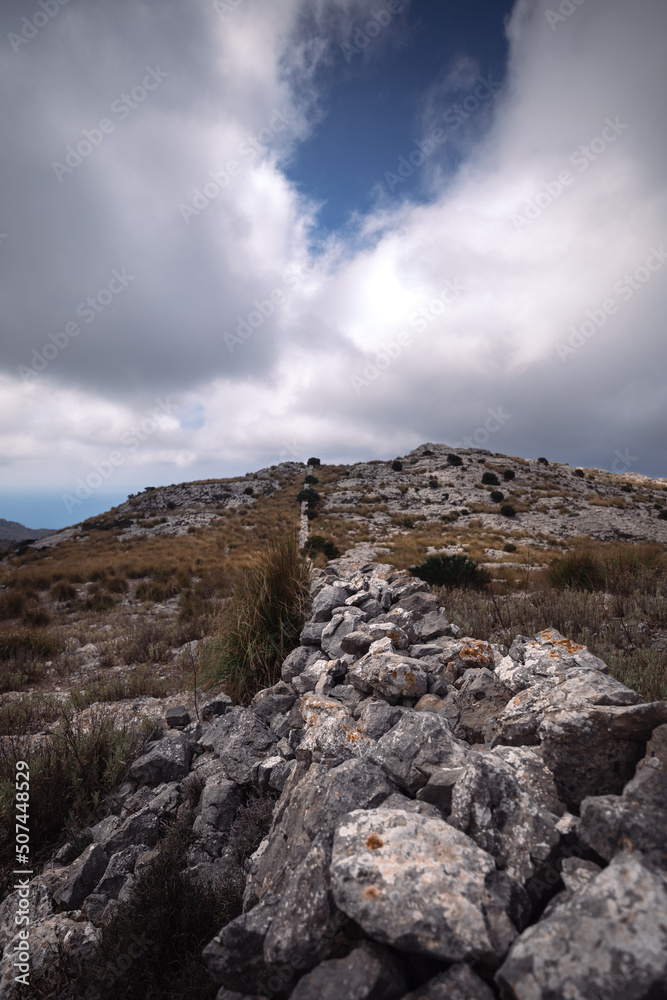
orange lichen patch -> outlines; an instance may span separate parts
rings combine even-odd
[[[470,640],[459,652],[459,657],[463,663],[480,663],[485,666],[493,663],[493,652],[489,643],[481,640]]]
[[[370,886],[363,890],[363,895],[365,899],[375,899],[379,898],[381,894],[380,890],[373,886]]]
[[[371,834],[365,841],[366,846],[371,850],[377,850],[383,846],[384,846],[384,842],[375,834]]]
[[[559,633],[551,629],[546,629],[538,634],[546,641],[550,642],[557,647],[560,652],[566,652],[571,655],[584,649],[586,647],[576,643],[571,640],[561,636]],[[550,657],[557,656],[558,652],[555,650],[550,652]]]

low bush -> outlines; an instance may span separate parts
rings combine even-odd
[[[278,537],[268,544],[233,591],[229,600],[222,608],[218,619],[217,634],[204,650],[203,661],[205,681],[211,684],[224,683],[226,691],[236,703],[247,703],[257,691],[274,684],[279,680],[281,662],[299,642],[299,634],[304,623],[310,583],[308,558],[299,549],[297,536],[295,532]]]
[[[434,586],[442,586],[450,588],[459,587],[478,589],[484,589],[490,581],[490,577],[487,571],[479,568],[475,562],[462,555],[438,555],[429,557],[420,565],[410,567],[410,572]]]
[[[306,503],[309,509],[313,509],[321,499],[321,495],[310,487],[305,487],[298,492],[297,499],[298,503]]]
[[[313,475],[307,475],[304,479],[304,484],[313,486],[319,483],[319,479]]]
[[[24,630],[0,634],[0,662],[23,657],[39,657],[48,658],[56,654],[59,650],[59,645],[54,639],[30,630]]]
[[[316,467],[321,465],[321,463],[320,459],[315,457],[311,457],[310,459],[309,457],[306,464],[309,466]]]
[[[340,551],[334,543],[320,535],[313,535],[308,540],[304,548],[305,552],[311,555],[318,553],[323,553],[328,560],[336,558],[340,556]]]
[[[586,478],[585,477],[585,474],[583,470],[584,469],[578,468],[573,471],[574,475],[582,479]]]
[[[547,572],[547,578],[550,584],[558,589],[569,588],[591,591],[604,589],[604,576],[598,563],[593,557],[585,553],[577,552],[572,552],[557,560],[550,566]]]
[[[448,454],[446,460],[448,465],[455,467],[460,466],[464,463],[461,457],[455,454]]]
[[[549,466],[549,464],[548,460],[544,457],[539,457],[537,461],[545,466]]]
[[[495,486],[500,485],[498,478],[496,474],[491,472],[485,472],[482,477],[482,485],[491,485]]]
[[[504,544],[503,551],[508,553],[512,553],[517,551],[517,546],[509,542]]]
[[[515,472],[510,469],[506,469],[503,473],[503,479],[506,481],[510,481],[515,479]]]
[[[53,584],[50,590],[50,596],[53,601],[63,602],[76,600],[77,594],[76,588],[71,584],[63,580]]]
[[[498,490],[493,490],[490,494],[490,499],[495,503],[501,503],[505,498],[504,494]]]
[[[504,504],[500,509],[500,514],[506,517],[511,518],[516,517],[516,511],[513,505],[509,504]]]
[[[400,472],[403,468],[403,463],[399,460],[397,459],[393,462],[391,467],[393,471]]]
[[[4,594],[0,598],[0,620],[7,620],[20,617],[25,607],[26,599],[24,594],[20,592],[12,592]]]

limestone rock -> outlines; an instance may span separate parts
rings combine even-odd
[[[104,873],[110,858],[100,844],[93,843],[88,846],[79,857],[69,867],[67,881],[54,894],[53,898],[55,903],[67,910],[78,910],[85,899],[93,890]]]
[[[336,904],[375,940],[401,950],[434,957],[444,961],[478,960],[492,967],[499,963],[517,933],[508,916],[510,888],[507,878],[496,870],[493,859],[468,838],[445,822],[405,811],[380,808],[369,811],[354,811],[343,818],[335,836],[331,869],[333,891]]]
[[[184,778],[188,774],[192,758],[192,745],[185,736],[175,733],[166,735],[148,752],[133,762],[129,770],[129,778],[141,784],[151,786]]]
[[[291,685],[282,680],[276,684],[257,693],[252,700],[250,708],[264,723],[269,724],[276,715],[288,712],[294,703],[297,696],[295,691]]]
[[[346,958],[326,960],[301,979],[292,993],[289,1000],[342,1000],[347,997],[356,1000],[399,1000],[405,988],[405,977],[400,964],[391,952],[374,942],[362,941]]]
[[[494,1000],[494,995],[490,988],[476,973],[470,966],[463,964],[454,964],[415,991],[405,995],[401,1000]]]
[[[440,768],[462,766],[469,751],[466,746],[454,738],[446,722],[439,714],[406,712],[397,724],[379,740],[369,753],[369,759],[383,768],[386,774],[397,784],[412,795],[426,784],[431,774]]]
[[[625,1000],[651,1000],[660,996],[667,978],[667,879],[664,874],[645,866],[639,855],[624,853],[616,856],[608,867],[539,922],[525,930],[515,942],[496,977],[503,998],[511,1000],[588,1000],[592,997],[608,996]]]
[[[371,651],[350,667],[349,677],[352,684],[364,691],[376,691],[388,697],[402,697],[419,698],[427,691],[427,676],[420,661],[395,653],[384,653],[376,655]]]
[[[667,777],[652,768],[644,768],[625,786],[622,796],[609,795],[585,798],[581,804],[579,837],[602,857],[609,861],[618,852],[624,849],[639,850],[656,864],[667,869]]]
[[[215,721],[201,739],[201,745],[214,751],[222,762],[227,778],[242,784],[250,782],[253,766],[265,758],[277,740],[276,735],[250,710],[237,707]]]

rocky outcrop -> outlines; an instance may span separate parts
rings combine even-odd
[[[276,797],[271,830],[247,864],[243,912],[223,927],[214,927],[202,956],[223,1000],[339,998],[365,1000],[574,1000],[658,1000],[667,978],[667,783],[667,703],[644,704],[637,694],[612,678],[603,662],[552,629],[515,641],[508,653],[489,643],[459,635],[427,585],[387,565],[359,562],[348,556],[314,573],[312,615],[302,630],[302,643],[282,664],[282,679],[243,709],[218,699],[201,721],[163,732],[132,765],[110,814],[91,830],[92,843],[69,868],[54,860],[30,885],[30,906],[38,941],[66,941],[71,954],[85,958],[168,828],[185,807],[189,783],[200,783],[188,864],[201,879],[224,866],[227,838],[238,809],[251,789]],[[17,937],[0,927],[0,998],[15,998],[9,968]],[[7,919],[18,901],[10,896],[0,912]]]

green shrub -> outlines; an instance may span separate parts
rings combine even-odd
[[[402,526],[407,529],[414,529],[415,525],[414,519],[408,516],[402,518],[401,523]]]
[[[498,478],[496,474],[491,472],[485,472],[482,477],[482,485],[500,485]]]
[[[403,468],[403,464],[400,460],[396,459],[392,464],[391,468],[392,468],[393,471],[401,472]]]
[[[115,600],[110,594],[98,593],[93,595],[83,602],[83,610],[101,612],[109,610],[116,604]]]
[[[297,501],[301,503],[305,502],[308,506],[309,509],[313,509],[321,499],[321,495],[310,487],[305,487],[298,492]]]
[[[425,562],[417,566],[410,567],[410,572],[434,586],[459,587],[478,589],[484,589],[490,581],[490,575],[484,570],[479,568],[475,562],[462,555],[438,555],[428,557]]]
[[[252,496],[254,493],[253,487],[249,486],[246,486],[243,491],[244,495]]]
[[[498,490],[493,490],[490,494],[490,499],[495,503],[501,503],[505,498],[504,494]]]
[[[544,466],[549,466],[549,464],[548,460],[544,457],[539,457],[537,461],[541,464],[546,465]]]
[[[319,479],[313,475],[307,475],[304,479],[304,484],[313,486],[319,482]]]
[[[504,504],[500,509],[500,514],[506,517],[512,518],[516,516],[516,511],[512,504]]]
[[[665,520],[667,520],[667,510],[662,509],[658,514],[658,519]]]
[[[31,747],[17,739],[6,739],[0,745],[0,828],[13,828],[16,761],[23,760],[28,763],[30,776],[30,839],[32,856],[57,843],[66,826],[86,827],[102,797],[113,789],[121,778],[136,744],[136,737],[125,729],[115,729],[112,718],[100,714],[88,719],[85,725],[73,722],[70,715],[63,713],[60,723],[50,735]],[[13,857],[12,844],[7,842],[0,848],[4,879]]]
[[[334,543],[320,535],[313,535],[308,540],[304,548],[305,552],[312,555],[320,552],[324,554],[328,560],[337,558],[340,554],[340,551]]]
[[[315,457],[312,457],[308,459],[306,464],[309,466],[316,467],[321,465],[321,463],[320,459]]]
[[[503,551],[508,553],[512,553],[517,551],[517,546],[509,542],[504,544]]]
[[[464,463],[461,457],[455,454],[448,454],[446,460],[448,465],[455,467],[460,466]]]
[[[428,484],[429,488],[437,488],[439,485],[437,478],[433,476],[429,478],[429,482]]]
[[[583,479],[585,478],[585,474],[583,470],[584,469],[578,468],[573,471],[574,475],[578,477]]]
[[[630,484],[626,483],[621,486],[621,490],[625,492],[629,493],[633,492],[633,488]]]
[[[506,481],[510,481],[515,479],[515,472],[510,469],[506,469],[503,473],[503,479]]]
[[[552,586],[562,589],[569,588],[590,591],[603,590],[605,583],[604,576],[598,561],[588,554],[580,552],[567,553],[562,559],[556,560],[549,568],[547,572],[547,578]]]
[[[52,639],[29,630],[0,634],[0,661],[7,661],[11,659],[27,656],[48,658],[56,654],[59,650],[59,644]]]
[[[247,572],[220,613],[217,634],[204,651],[204,677],[211,685],[222,682],[235,703],[246,703],[261,689],[278,682],[282,662],[289,652],[299,644],[299,635],[304,623],[306,606],[309,597],[310,567],[307,557],[300,552],[296,532],[281,536],[270,542]]]

